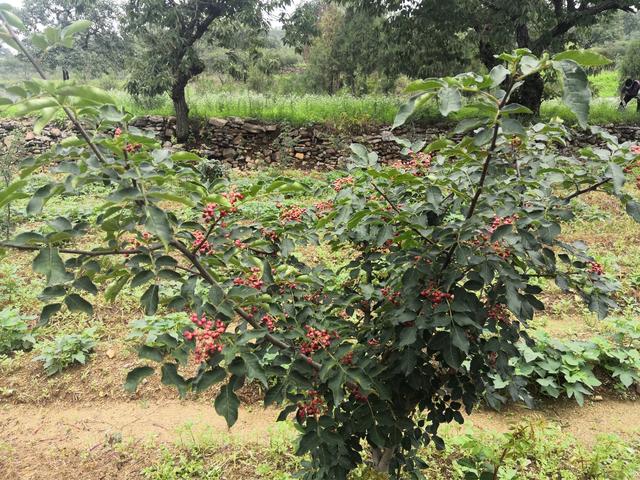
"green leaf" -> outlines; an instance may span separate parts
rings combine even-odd
[[[504,135],[526,136],[526,132],[524,128],[521,123],[517,120],[512,118],[503,118],[501,121],[501,125]]]
[[[242,352],[241,355],[245,363],[248,378],[260,381],[265,387],[268,387],[268,383],[267,378],[257,356],[252,353],[248,352]]]
[[[22,21],[19,17],[9,10],[3,9],[2,13],[7,23],[11,26],[21,31],[27,31],[26,27]]]
[[[49,46],[47,40],[45,36],[39,33],[35,33],[37,34],[32,35],[31,40],[32,45],[38,49],[42,51],[46,50]]]
[[[155,272],[148,270],[142,270],[135,275],[131,281],[131,287],[134,288],[143,285],[147,283],[155,278]]]
[[[100,105],[110,104],[111,105],[115,104],[114,99],[105,91],[99,88],[86,85],[70,85],[61,87],[56,90],[56,94],[63,96],[77,97],[94,103]]]
[[[28,180],[16,180],[0,191],[0,208],[1,208],[12,202],[12,201],[22,197],[22,189],[28,184]]]
[[[441,89],[438,93],[438,97],[439,109],[441,114],[446,117],[450,114],[456,112],[460,110],[462,106],[462,96],[459,90],[455,88],[447,86]]]
[[[236,422],[238,418],[238,413],[240,402],[232,388],[231,383],[223,386],[215,400],[214,405],[216,412],[220,415],[224,417],[227,423],[228,427],[232,427]]]
[[[68,37],[81,32],[88,29],[92,26],[92,22],[88,20],[77,20],[68,26],[62,29],[62,37]]]
[[[148,205],[146,209],[147,218],[146,225],[147,230],[157,236],[166,247],[173,237],[172,230],[166,212],[153,205]]]
[[[438,90],[444,86],[444,82],[440,79],[428,79],[426,80],[418,80],[411,83],[406,87],[405,92],[408,93],[414,93]]]
[[[37,273],[45,275],[47,282],[47,286],[52,286],[66,283],[72,280],[74,276],[66,272],[64,263],[59,254],[58,249],[48,245],[47,247],[43,247],[33,261],[33,270]]]
[[[640,223],[640,203],[631,200],[626,203],[626,211],[636,222]]]
[[[200,162],[204,159],[198,155],[194,153],[186,151],[182,151],[171,154],[171,159],[175,162]]]
[[[129,275],[123,275],[110,285],[105,291],[104,298],[108,301],[113,302],[122,289],[129,279]]]
[[[509,74],[509,70],[503,65],[497,65],[490,71],[489,75],[492,81],[492,87],[496,87],[503,83]]]
[[[571,60],[584,67],[596,67],[608,65],[613,62],[603,55],[595,51],[581,49],[579,50],[569,50],[557,54],[553,56],[553,60],[558,61],[567,60]]]
[[[91,304],[86,300],[77,294],[71,294],[66,297],[64,301],[70,311],[75,312],[79,312],[84,313],[88,315],[93,315],[93,308]]]
[[[570,60],[565,60],[561,61],[554,61],[553,66],[562,74],[564,90],[563,99],[564,102],[576,116],[581,127],[586,128],[588,123],[591,95],[587,76],[584,70],[576,63]]]
[[[21,117],[26,115],[35,111],[40,111],[47,108],[55,107],[59,107],[59,103],[54,99],[49,97],[50,98],[37,98],[23,101],[16,103],[14,108],[12,112],[16,117]]]
[[[159,285],[153,284],[144,292],[140,300],[145,312],[145,314],[150,316],[156,314],[159,301]]]
[[[412,97],[404,104],[400,108],[395,118],[392,126],[392,130],[404,124],[407,120],[413,113],[415,109],[417,101],[421,96],[423,94],[419,94]]]
[[[162,374],[161,382],[165,385],[170,386],[175,386],[178,390],[181,398],[185,398],[188,388],[188,384],[184,378],[178,373],[177,368],[177,364],[172,363],[168,363],[163,365],[161,370]]]
[[[218,366],[211,370],[206,371],[200,376],[198,378],[196,382],[194,382],[193,387],[196,393],[201,393],[209,388],[213,385],[222,381],[226,377],[226,373],[223,368]]]
[[[135,393],[140,382],[145,378],[153,374],[154,372],[154,368],[146,366],[138,367],[130,371],[127,375],[126,380],[124,386],[125,391],[131,393]]]
[[[60,311],[62,307],[62,303],[53,303],[55,304],[50,304],[43,307],[38,323],[38,326],[43,326],[47,324],[51,318]]]
[[[40,117],[36,121],[33,129],[36,134],[40,134],[43,128],[54,118],[56,114],[59,110],[59,107],[55,106],[54,107],[42,108]]]

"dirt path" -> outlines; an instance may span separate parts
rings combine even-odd
[[[152,402],[109,402],[85,405],[53,404],[41,407],[30,405],[3,405],[0,411],[0,478],[33,479],[60,479],[73,478],[69,472],[79,469],[93,472],[88,479],[138,479],[141,466],[149,463],[148,453],[142,453],[146,460],[135,456],[133,452],[145,446],[186,441],[204,436],[219,440],[224,444],[235,442],[250,443],[267,443],[277,416],[277,411],[258,407],[242,407],[237,424],[229,431],[223,419],[216,414],[212,405],[186,401]],[[630,402],[608,399],[600,402],[588,402],[582,409],[570,402],[560,402],[538,411],[533,411],[514,406],[503,412],[481,411],[474,413],[470,421],[476,428],[498,431],[507,431],[510,425],[526,420],[544,420],[560,423],[566,431],[588,445],[601,433],[614,433],[626,438],[640,437],[640,401]],[[113,445],[124,446],[119,449]]]

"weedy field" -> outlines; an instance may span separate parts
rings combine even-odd
[[[144,317],[137,300],[143,289],[125,287],[115,303],[107,301],[108,291],[97,294],[92,317],[67,313],[56,317],[48,326],[30,330],[41,307],[37,297],[44,280],[30,271],[31,253],[10,253],[0,260],[0,469],[5,478],[38,479],[70,478],[185,479],[288,479],[301,465],[295,454],[295,426],[289,422],[275,422],[277,411],[262,408],[260,384],[248,384],[238,393],[243,403],[238,423],[230,430],[212,408],[216,390],[178,400],[175,390],[162,385],[155,376],[143,382],[136,395],[125,392],[122,385],[128,370],[145,363],[135,352],[140,346],[180,340],[189,320],[185,314],[160,311],[153,317]],[[499,464],[497,479],[635,479],[640,471],[640,314],[640,227],[607,198],[595,193],[579,199],[579,216],[565,226],[565,241],[585,242],[607,276],[620,281],[619,313],[601,322],[577,299],[549,286],[546,311],[529,326],[538,343],[533,349],[524,346],[519,373],[536,394],[537,409],[532,410],[510,403],[498,413],[484,404],[465,427],[447,427],[445,451],[429,447],[423,452],[430,466],[423,473],[428,479],[483,478]],[[266,195],[241,204],[238,214],[250,219],[275,213],[282,206],[312,207],[328,200],[332,185],[344,172],[265,171],[228,173],[239,190],[283,178],[294,180],[299,188],[285,195]],[[77,220],[96,218],[98,199],[110,192],[94,187],[76,195],[53,198],[38,223],[53,222],[61,211]],[[297,255],[310,262],[323,264],[337,272],[350,260],[350,251],[337,256],[321,243],[298,248]],[[19,201],[3,219],[16,234],[37,221],[25,214]],[[34,191],[51,175],[45,171],[33,179],[30,189]],[[377,474],[359,469],[353,479],[375,479]],[[510,384],[496,377],[495,388],[506,394]]]

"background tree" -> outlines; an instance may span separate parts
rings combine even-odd
[[[471,44],[486,67],[491,69],[497,62],[496,53],[514,48],[530,48],[536,55],[546,51],[557,51],[561,49],[569,33],[580,27],[590,26],[601,20],[603,15],[617,11],[634,11],[640,4],[639,0],[526,0],[515,2],[511,0],[453,0],[447,3],[436,0],[427,0],[420,2],[406,2],[399,0],[347,0],[349,4],[373,13],[387,16],[386,27],[398,44],[404,46],[407,54],[392,57],[398,70],[411,75],[419,71],[425,60],[450,62],[447,57],[451,56],[453,63],[461,59],[460,52],[464,52]],[[538,113],[544,85],[540,75],[529,77],[518,95],[519,101]],[[450,67],[448,73],[455,69]]]
[[[122,7],[116,2],[105,0],[25,0],[21,12],[26,26],[31,33],[40,32],[47,34],[44,26],[64,28],[79,20],[91,20],[91,27],[76,36],[75,42],[71,48],[60,46],[48,49],[42,56],[41,60],[48,69],[62,68],[64,72],[75,71],[84,78],[95,77],[104,74],[122,71],[125,61],[130,51],[128,43],[124,41],[120,33],[119,23],[122,13]]]
[[[264,24],[262,16],[264,4],[258,0],[219,1],[209,0],[192,0],[181,2],[158,0],[131,0],[126,7],[126,31],[136,38],[142,51],[132,67],[131,78],[127,85],[128,91],[135,95],[153,96],[169,92],[174,106],[176,117],[177,137],[179,141],[185,141],[189,134],[188,116],[189,110],[186,99],[185,90],[188,82],[204,71],[205,66],[195,47],[216,20],[230,19],[258,26]]]

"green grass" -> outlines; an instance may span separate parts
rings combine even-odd
[[[618,97],[620,85],[620,72],[613,70],[609,71],[603,71],[597,74],[591,75],[589,77],[589,81],[595,94],[600,97]]]

